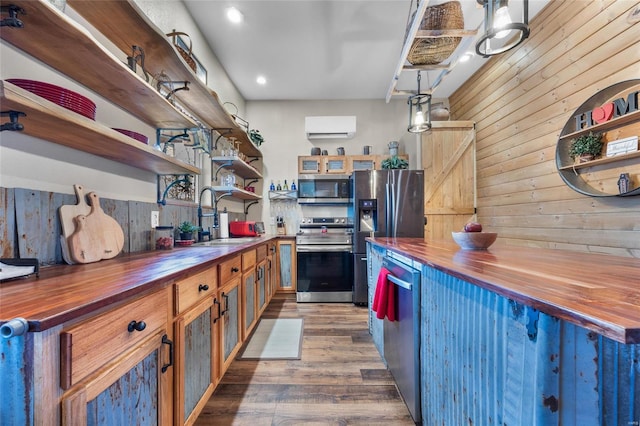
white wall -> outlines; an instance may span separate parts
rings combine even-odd
[[[290,185],[291,179],[297,179],[297,156],[309,155],[312,147],[316,146],[327,150],[331,154],[336,154],[337,147],[344,147],[347,155],[361,155],[363,146],[368,145],[373,146],[372,154],[388,154],[387,144],[393,140],[400,141],[400,152],[409,154],[411,168],[418,168],[418,140],[416,135],[407,132],[408,118],[408,106],[405,98],[386,102],[382,100],[305,101],[249,101],[246,105],[250,128],[259,129],[266,142],[260,147],[263,155],[263,174],[265,178],[262,188],[263,201],[262,216],[257,209],[249,210],[249,220],[262,220],[268,226],[273,208],[268,198],[269,181],[287,180]],[[317,116],[352,115],[357,117],[357,135],[352,139],[317,140],[311,141],[306,139],[304,125],[306,116]],[[298,207],[298,214],[306,216],[346,215],[346,208],[306,207],[302,210]]]

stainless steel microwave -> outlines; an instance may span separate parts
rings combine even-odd
[[[349,204],[351,201],[351,183],[348,175],[298,175],[298,204]]]

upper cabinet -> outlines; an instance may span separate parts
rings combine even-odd
[[[240,142],[240,151],[248,156],[260,157],[261,153],[251,142],[246,133],[222,107],[215,93],[203,85],[176,51],[169,38],[149,21],[132,1],[109,1],[91,2],[74,0],[66,2],[115,44],[125,53],[130,55],[134,45],[143,47],[146,56],[145,68],[149,75],[159,75],[162,71],[173,80],[183,81],[188,90],[177,90],[171,102],[154,87],[95,39],[89,31],[45,1],[21,0],[10,1],[0,0],[2,8],[13,6],[22,24],[21,28],[3,27],[1,34],[2,39],[88,88],[152,127],[192,129],[202,126],[213,129]],[[200,169],[163,153],[119,133],[106,126],[68,110],[7,82],[2,82],[0,97],[4,111],[17,111],[26,115],[18,117],[18,122],[24,126],[23,133],[160,174],[199,174]],[[3,116],[3,125],[11,120],[9,116]]]

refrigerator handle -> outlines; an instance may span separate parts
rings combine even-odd
[[[394,235],[392,227],[392,213],[393,209],[391,195],[392,197],[391,190],[391,185],[387,182],[385,186],[385,214],[386,236],[389,237],[393,237]]]

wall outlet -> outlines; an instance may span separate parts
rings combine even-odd
[[[154,228],[158,227],[159,225],[159,211],[152,211],[151,214],[151,227]]]

